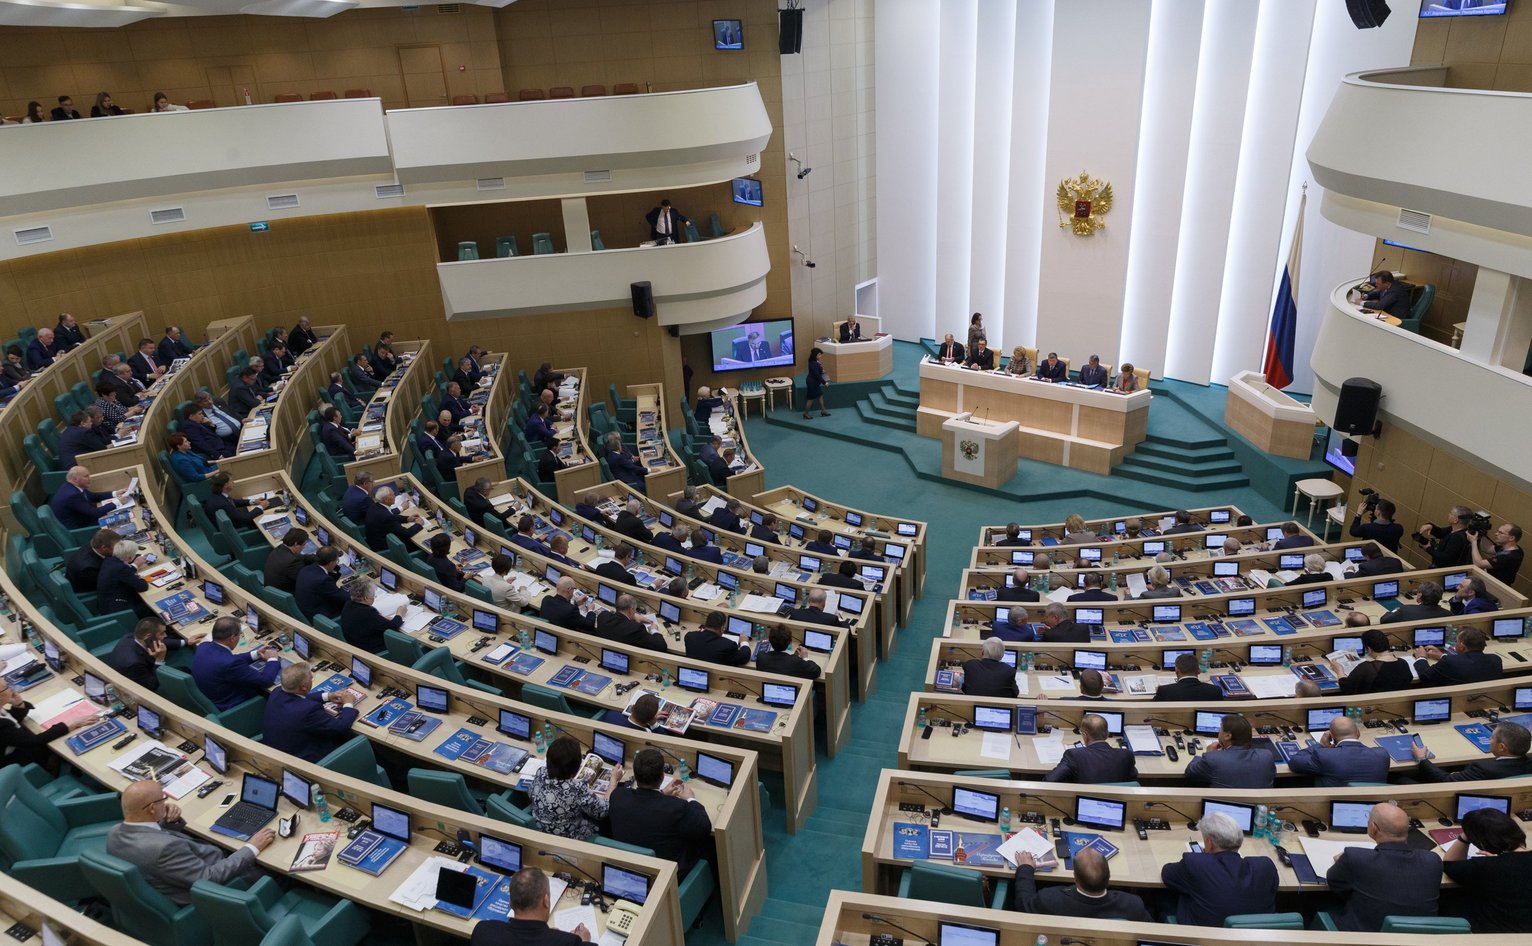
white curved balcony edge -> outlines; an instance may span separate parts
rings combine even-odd
[[[1513,418],[1532,416],[1532,379],[1507,369],[1474,361],[1460,352],[1362,314],[1344,298],[1351,281],[1333,290],[1310,361],[1317,382],[1312,401],[1317,416],[1327,422],[1333,419],[1340,386],[1349,377],[1368,377],[1383,385],[1383,423],[1395,423],[1425,438],[1450,447],[1462,457],[1490,467],[1498,477],[1519,483],[1524,489],[1532,484],[1532,440],[1519,435],[1520,425]]]
[[[0,130],[0,212],[7,216],[250,185],[392,173],[389,147],[377,99],[353,99],[238,107],[18,126]]]
[[[631,282],[650,281],[659,325],[684,326],[742,316],[764,301],[770,263],[763,226],[759,221],[746,230],[718,239],[697,243],[440,263],[438,269],[447,319],[497,318],[563,311],[629,307]]]
[[[399,181],[405,185],[493,178],[541,177],[565,180],[560,192],[613,188],[610,182],[585,182],[585,172],[615,172],[644,168],[672,170],[690,165],[717,165],[751,171],[759,169],[759,154],[771,136],[771,125],[755,82],[736,86],[661,93],[390,111],[386,119]],[[573,177],[582,186],[571,189],[567,179]],[[627,189],[650,185],[634,180]]]
[[[1306,154],[1316,180],[1329,191],[1394,208],[1408,208],[1497,231],[1532,237],[1532,176],[1524,173],[1528,153],[1532,155],[1532,94],[1432,86],[1444,80],[1444,67],[1428,66],[1353,73],[1343,80]],[[1381,234],[1432,250],[1431,237],[1393,229]]]

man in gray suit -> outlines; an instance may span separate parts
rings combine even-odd
[[[189,888],[199,879],[224,884],[239,878],[257,879],[261,872],[255,857],[275,840],[276,834],[269,828],[256,832],[244,846],[232,853],[187,835],[179,808],[155,780],[132,783],[122,794],[123,823],[113,827],[107,837],[106,852],[135,865],[150,885],[178,905],[190,904]]]

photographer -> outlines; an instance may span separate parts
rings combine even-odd
[[[1451,508],[1447,526],[1440,526],[1430,523],[1423,524],[1417,531],[1416,540],[1431,554],[1431,568],[1444,568],[1468,565],[1472,557],[1472,537],[1469,530],[1470,523],[1474,518],[1473,512],[1466,506],[1458,505]],[[1487,522],[1481,532],[1487,531]]]
[[[1507,585],[1513,584],[1521,566],[1524,554],[1519,545],[1522,531],[1518,526],[1507,523],[1500,526],[1490,539],[1498,549],[1488,558],[1480,558],[1476,550],[1472,560],[1476,566],[1489,572],[1492,577]]]
[[[1380,499],[1376,491],[1368,488],[1362,488],[1361,494],[1365,499],[1356,513],[1350,526],[1349,533],[1354,538],[1374,540],[1392,552],[1397,553],[1403,534],[1403,527],[1393,521],[1396,510],[1395,504],[1390,501]],[[1361,519],[1365,512],[1370,520],[1364,524]]]

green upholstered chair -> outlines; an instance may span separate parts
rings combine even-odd
[[[210,721],[249,737],[259,736],[263,727],[266,700],[263,696],[254,696],[229,709],[220,711],[203,693],[189,674],[173,667],[162,665],[155,670],[160,683],[160,694],[180,706],[193,711]]]
[[[397,663],[412,666],[424,657],[427,651],[419,641],[400,631],[394,630],[385,630],[384,637],[387,648],[387,657]]]
[[[40,473],[43,492],[51,496],[65,481],[68,471],[61,466],[54,455],[50,453],[41,437],[36,434],[27,434],[23,439],[23,447],[26,457]]]
[[[708,862],[699,859],[680,882],[679,891],[683,924],[688,929],[696,927],[701,918],[701,914],[716,888]],[[619,841],[597,835],[593,840],[599,845],[652,857],[657,856],[653,849]]]
[[[982,886],[984,875],[974,870],[926,861],[916,861],[901,876],[898,897],[905,899],[926,900],[963,906],[1004,909],[1009,902],[1009,881],[1000,880],[995,883],[993,894],[986,903]]]
[[[513,804],[504,794],[490,795],[485,802],[485,814],[493,819],[522,827],[535,829],[536,825],[535,820],[528,809]]]
[[[261,941],[261,946],[318,946],[305,930],[301,917],[287,916],[277,922]]]
[[[1402,320],[1400,327],[1406,330],[1419,334],[1421,325],[1433,302],[1437,287],[1433,284],[1423,284],[1411,305],[1408,317]]]
[[[192,904],[179,908],[170,899],[148,884],[137,867],[102,851],[86,851],[81,855],[80,865],[87,882],[111,905],[114,928],[132,937],[157,946],[212,946],[212,934],[206,921]]]
[[[590,230],[590,237],[593,250],[605,250],[606,248],[600,234],[599,230]]]
[[[384,769],[378,765],[370,740],[364,735],[356,735],[342,744],[318,761],[318,765],[341,774],[385,788],[393,788]]]
[[[479,255],[477,243],[473,241],[462,241],[457,244],[458,257],[458,261],[474,261],[479,259]]]
[[[533,233],[532,239],[533,251],[534,255],[544,255],[553,254],[555,251],[550,233],[546,232]]]
[[[431,650],[413,664],[412,668],[460,685],[466,685],[498,696],[504,694],[497,688],[465,677],[450,651],[446,647]]]
[[[201,919],[211,928],[214,946],[258,946],[279,921],[289,916],[298,918],[308,936],[330,946],[354,946],[370,931],[366,912],[353,902],[336,898],[302,887],[285,892],[269,877],[262,877],[245,891],[199,879],[191,888],[192,905]]]
[[[464,777],[460,773],[418,768],[410,768],[407,773],[408,792],[411,796],[432,803],[478,815],[485,815],[484,795],[471,791]]]
[[[500,236],[496,238],[496,258],[505,258],[514,257],[519,255],[517,239],[513,234],[506,236]]]
[[[1006,769],[977,769],[973,770],[961,770],[954,773],[954,777],[971,777],[995,779],[1010,779],[1012,775],[1011,771]]]
[[[563,694],[550,688],[531,683],[523,683],[520,698],[523,703],[543,709],[568,715],[576,715],[573,709]]]
[[[1305,928],[1302,913],[1259,913],[1253,914],[1231,915],[1225,918],[1223,926],[1230,929],[1301,930]]]
[[[689,243],[699,243],[703,241],[693,221],[688,220],[684,225],[684,232]]]
[[[107,832],[121,820],[121,797],[115,792],[56,799],[47,797],[31,783],[22,767],[13,765],[0,769],[0,841],[0,867],[19,881],[65,903],[75,903],[87,893],[79,859],[87,851],[104,851]]]
[[[710,235],[710,239],[716,239],[733,232],[733,230],[724,228],[721,222],[720,215],[716,212],[711,212],[708,220],[708,224]]]
[[[1451,935],[1466,936],[1472,931],[1469,922],[1466,918],[1451,916],[1404,916],[1393,915],[1384,917],[1380,932],[1385,933],[1401,933],[1419,935]]]

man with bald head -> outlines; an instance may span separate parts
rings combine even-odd
[[[1139,778],[1132,750],[1117,747],[1110,742],[1107,723],[1104,717],[1092,713],[1083,716],[1080,725],[1083,746],[1066,750],[1057,766],[1045,776],[1045,781],[1090,784],[1135,781]]]
[[[1110,869],[1107,861],[1098,850],[1087,848],[1080,851],[1073,859],[1074,886],[1050,885],[1039,892],[1035,882],[1036,861],[1031,854],[1023,852],[1018,855],[1008,908],[1015,912],[1038,913],[1066,916],[1148,922],[1152,919],[1141,898],[1133,894],[1109,889]]]
[[[806,597],[806,607],[792,609],[787,616],[791,620],[807,623],[832,626],[842,626],[842,622],[833,615],[824,610],[827,602],[827,597],[824,589],[815,587],[808,590]]]
[[[997,600],[1009,602],[1039,602],[1041,593],[1031,587],[1031,574],[1025,567],[1015,567],[1010,576],[1010,585],[997,589]]]
[[[241,879],[253,882],[262,874],[255,857],[275,840],[275,834],[269,827],[256,832],[245,845],[232,853],[188,835],[179,809],[156,780],[133,782],[125,788],[121,797],[124,821],[110,830],[106,840],[106,853],[135,865],[149,884],[177,905],[184,906],[190,903],[189,889],[198,879],[226,885]]]
[[[1338,929],[1348,931],[1379,931],[1385,916],[1436,916],[1443,865],[1435,851],[1415,849],[1408,845],[1409,816],[1393,803],[1380,803],[1371,808],[1366,833],[1376,846],[1371,849],[1348,847],[1337,857],[1327,873],[1326,880],[1332,892],[1345,898],[1345,908],[1331,913]]]
[[[111,509],[100,505],[105,500],[127,496],[126,489],[114,493],[90,490],[92,475],[85,466],[74,466],[67,471],[65,483],[60,485],[51,498],[49,504],[54,515],[66,529],[96,528],[100,519]]]
[[[592,633],[596,631],[596,624],[592,619],[580,612],[579,607],[588,597],[577,590],[574,580],[567,575],[558,579],[554,592],[545,595],[540,603],[539,614],[542,619],[568,630]]]
[[[1374,746],[1370,747],[1361,742],[1359,729],[1355,720],[1342,715],[1331,719],[1328,731],[1319,737],[1317,748],[1304,748],[1289,758],[1289,770],[1294,773],[1314,776],[1316,787],[1342,787],[1354,782],[1386,782],[1392,759],[1386,749]]]

